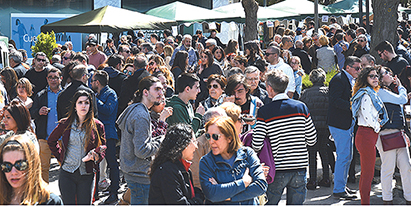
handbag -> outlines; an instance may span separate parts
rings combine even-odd
[[[405,143],[403,131],[398,131],[400,132],[391,133],[393,134],[381,135],[380,137],[382,144],[383,150],[384,152],[395,149],[400,148],[406,147],[406,143]]]

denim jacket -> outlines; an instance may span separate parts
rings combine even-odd
[[[352,108],[354,121],[355,121],[358,115],[359,110],[361,106],[361,102],[362,98],[365,94],[369,95],[374,106],[380,116],[380,119],[382,115],[382,118],[380,124],[382,126],[389,120],[388,115],[388,114],[384,105],[384,104],[378,95],[373,89],[369,87],[365,87],[358,90],[351,99],[352,103]]]
[[[259,204],[258,197],[266,192],[268,184],[267,183],[259,160],[256,153],[250,147],[241,147],[237,152],[233,166],[231,166],[219,155],[213,155],[211,151],[200,160],[200,178],[201,186],[208,202],[214,204],[242,204],[255,205]],[[242,179],[247,168],[249,169],[249,175],[252,177],[253,181],[247,188]],[[216,180],[218,184],[214,185],[208,180],[212,177]],[[229,197],[230,201],[226,201]]]

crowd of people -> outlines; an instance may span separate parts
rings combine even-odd
[[[277,26],[271,42],[264,49],[258,40],[244,42],[243,52],[239,50],[239,42],[233,39],[224,45],[212,29],[208,38],[199,30],[193,35],[187,34],[174,37],[169,30],[164,30],[162,41],[156,33],[147,38],[142,34],[121,36],[118,42],[108,38],[104,46],[100,45],[94,36],[90,35],[84,51],[75,52],[71,42],[56,47],[50,60],[44,52],[36,52],[31,66],[26,64],[27,52],[10,48],[10,66],[1,70],[0,99],[2,126],[0,140],[1,187],[0,204],[93,204],[98,190],[107,190],[109,194],[104,204],[116,204],[119,200],[120,169],[128,188],[121,200],[129,204],[278,204],[286,188],[286,204],[303,204],[308,190],[333,186],[333,196],[342,199],[356,199],[356,191],[347,187],[347,181],[356,182],[354,161],[358,151],[361,162],[359,189],[362,204],[370,204],[370,192],[373,181],[377,151],[381,159],[382,200],[387,204],[393,204],[392,182],[396,165],[399,169],[406,202],[411,205],[411,168],[409,152],[409,126],[406,122],[404,108],[411,96],[410,37],[410,26],[406,20],[398,23],[399,42],[381,42],[375,48],[384,64],[376,65],[376,58],[370,54],[369,44],[371,37],[370,32],[354,23],[341,26],[333,16],[329,25],[324,25],[315,32],[315,23],[311,21],[293,31],[282,25]],[[53,156],[61,163],[58,178],[61,197],[48,190],[50,162]],[[317,180],[317,151],[320,155],[323,171],[322,180]],[[308,75],[313,87],[302,86],[304,76]],[[326,77],[329,72],[337,73],[328,84]]]

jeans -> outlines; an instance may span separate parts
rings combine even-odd
[[[329,127],[330,132],[334,140],[336,147],[336,151],[337,159],[335,163],[334,182],[334,186],[333,193],[338,193],[345,192],[346,182],[347,184],[348,173],[353,154],[353,138],[354,120],[349,130],[345,130],[330,126]]]
[[[267,205],[278,205],[284,190],[284,188],[287,188],[286,201],[286,205],[302,205],[305,200],[307,191],[306,186],[307,181],[306,176],[306,169],[297,170],[288,172],[276,172],[274,179],[272,183],[268,185],[267,193],[268,200]]]
[[[92,202],[92,197],[94,190],[93,191],[94,185],[94,174],[88,175],[81,175],[78,168],[74,173],[67,172],[60,168],[59,181],[59,187],[63,202],[66,205],[90,205]]]
[[[42,177],[45,182],[49,183],[49,174],[51,155],[51,151],[47,142],[47,140],[43,139],[39,139],[38,141],[40,149],[40,157],[42,172]]]
[[[150,185],[148,184],[142,184],[138,183],[128,180],[126,180],[128,188],[130,189],[131,193],[131,197],[130,204],[133,205],[148,205],[149,191]]]
[[[111,181],[110,192],[110,194],[116,195],[118,194],[119,184],[119,168],[116,156],[116,139],[107,139],[106,144],[107,148],[105,158],[106,159],[108,168],[110,168],[110,172],[109,177]]]

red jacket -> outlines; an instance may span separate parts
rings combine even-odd
[[[67,119],[62,119],[50,135],[47,141],[49,146],[52,153],[57,159],[61,163],[63,163],[65,157],[65,153],[67,149],[67,146],[69,142],[71,129],[64,130],[69,127]],[[86,173],[93,173],[93,167],[97,171],[99,171],[98,163],[104,158],[105,152],[100,153],[100,158],[97,162],[91,161],[86,161]],[[104,126],[97,118],[95,121],[101,142],[101,146],[106,144]],[[97,145],[96,136],[97,135],[95,131],[92,131],[90,141],[87,147],[86,154],[91,150],[96,148]],[[57,143],[61,136],[62,138],[62,147]]]

